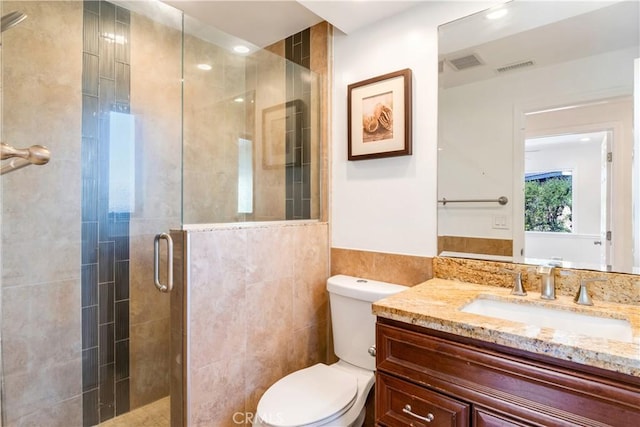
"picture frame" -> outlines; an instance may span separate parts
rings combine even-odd
[[[412,154],[412,70],[404,69],[348,85],[348,160],[358,160],[410,155]]]
[[[262,138],[263,156],[262,161],[264,169],[272,169],[296,164],[296,149],[301,145],[302,137],[303,103],[299,100],[293,100],[285,103],[266,108],[262,112]]]

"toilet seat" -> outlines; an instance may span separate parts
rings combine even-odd
[[[353,404],[356,399],[358,388],[358,382],[356,377],[348,372],[322,364],[317,364],[288,375],[278,381],[267,390],[258,404],[257,413],[260,420],[267,425],[274,427],[311,427],[325,424],[343,415]]]

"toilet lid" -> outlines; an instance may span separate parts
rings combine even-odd
[[[357,381],[356,377],[344,371],[320,363],[288,375],[278,381],[267,390],[258,403],[257,414],[263,421],[274,427],[282,427],[305,426],[324,420],[338,417],[348,410],[355,400],[357,393]]]

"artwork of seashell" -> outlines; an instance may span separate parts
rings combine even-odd
[[[377,118],[374,116],[364,116],[363,119],[363,127],[365,131],[369,133],[375,133],[379,126],[379,122]]]
[[[384,108],[385,108],[385,105],[381,103],[377,103],[374,108],[374,114],[373,114],[376,119],[377,120],[378,120],[382,113]]]
[[[392,110],[388,107],[383,105],[380,114],[378,118],[379,123],[387,130],[391,130],[393,126],[393,114]]]

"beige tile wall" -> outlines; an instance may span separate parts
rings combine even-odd
[[[366,251],[337,248],[331,248],[331,275],[342,274],[399,284],[407,286],[412,286],[423,282],[433,277],[432,258]]]
[[[189,426],[233,425],[233,418],[242,419],[248,414],[254,413],[258,400],[265,390],[279,378],[298,369],[326,360],[327,324],[327,295],[325,290],[329,267],[328,240],[328,227],[326,223],[291,222],[249,227],[223,226],[210,231],[188,231],[189,281],[187,287],[188,313],[187,318],[189,406]]]
[[[21,148],[36,144],[47,145],[52,151],[52,160],[46,166],[31,166],[4,176],[1,180],[2,190],[2,288],[3,416],[6,425],[46,425],[54,419],[61,425],[81,425],[80,252],[80,202],[81,140],[82,2],[77,2],[3,2],[3,12],[19,10],[27,14],[28,19],[2,34],[2,76],[3,94],[2,141]]]

